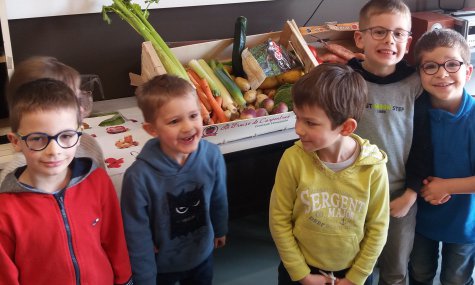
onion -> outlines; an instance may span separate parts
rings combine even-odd
[[[264,108],[268,111],[266,112],[272,112],[272,111],[274,107],[274,100],[273,100],[270,98],[266,98],[261,102],[260,107]]]
[[[267,110],[264,108],[258,108],[256,111],[256,117],[258,117],[267,116],[268,114]]]
[[[241,111],[240,119],[251,119],[256,117],[256,111],[254,109],[250,108],[246,108]]]
[[[269,97],[265,94],[261,93],[262,94],[257,94],[256,102],[255,103],[257,104],[254,104],[258,107],[260,107],[261,102],[265,100],[265,99]]]
[[[275,106],[271,113],[272,114],[276,114],[288,112],[288,106],[283,102],[281,102],[276,105],[278,106]]]

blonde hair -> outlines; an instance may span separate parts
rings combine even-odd
[[[359,16],[359,26],[360,30],[368,28],[368,25],[372,16],[379,15],[387,13],[392,13],[394,14],[399,13],[404,16],[407,17],[409,25],[409,31],[411,28],[411,12],[408,6],[401,0],[370,0],[361,8]]]
[[[135,92],[137,99],[137,103],[143,114],[145,121],[151,123],[154,121],[159,110],[166,103],[174,98],[187,96],[191,94],[198,100],[195,90],[189,82],[181,78],[166,74],[156,76],[144,84],[138,87]]]
[[[49,78],[61,81],[71,88],[75,92],[79,88],[80,80],[80,75],[78,71],[53,57],[45,56],[33,56],[21,62],[17,65],[6,89],[6,96],[9,107],[11,105],[12,97],[15,92],[22,84],[42,78]]]

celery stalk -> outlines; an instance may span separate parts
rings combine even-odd
[[[112,0],[113,4],[102,7],[102,11],[103,19],[108,23],[112,22],[106,13],[112,12],[116,13],[120,18],[128,23],[147,41],[151,42],[155,50],[167,73],[181,77],[189,81],[189,78],[183,66],[153,27],[147,20],[148,10],[142,11],[140,5],[136,4],[132,4],[130,0]],[[145,3],[158,3],[158,0],[150,0]]]

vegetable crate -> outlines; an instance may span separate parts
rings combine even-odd
[[[226,123],[222,123],[204,126],[203,137],[209,141],[219,144],[255,136],[272,132],[294,128],[295,124],[295,115],[292,111],[283,113],[248,119],[231,121]],[[282,31],[246,36],[246,47],[253,47],[266,41],[270,38],[281,44],[287,49],[295,52],[297,57],[303,65],[306,72],[318,64],[307,45],[294,20],[286,22]],[[228,60],[231,58],[233,43],[233,38],[218,40],[184,46],[172,48],[172,50],[179,60],[184,64],[193,59],[205,59]],[[154,76],[165,72],[160,63],[153,49],[148,44],[144,43],[142,50],[142,75],[138,75],[130,74],[131,84],[136,86],[141,84]]]

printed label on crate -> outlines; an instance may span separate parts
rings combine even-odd
[[[203,133],[203,137],[207,140],[214,143],[219,144],[255,136],[268,133],[287,129],[294,128],[295,124],[295,114],[291,112],[284,113],[261,117],[243,120],[238,120],[226,123],[213,125],[204,126]]]

